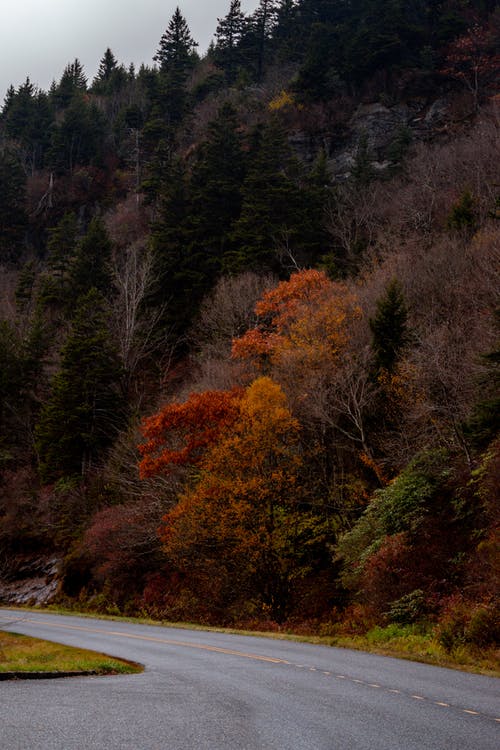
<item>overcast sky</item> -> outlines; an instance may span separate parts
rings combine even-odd
[[[119,61],[128,64],[151,63],[159,41],[177,5],[187,20],[192,33],[201,51],[205,51],[215,31],[218,17],[226,16],[231,0],[118,0],[0,0],[0,105],[10,83],[17,87],[28,77],[43,90],[49,87],[53,79],[59,80],[65,66],[77,57],[83,64],[88,78],[92,80],[105,49],[110,47]],[[258,0],[242,0],[242,8],[247,14],[257,8]]]

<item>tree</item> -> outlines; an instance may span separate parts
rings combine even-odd
[[[495,31],[487,26],[481,26],[476,23],[450,45],[446,58],[446,66],[442,69],[441,73],[459,80],[472,95],[474,108],[476,111],[479,105],[479,100],[482,90],[497,79],[500,72],[500,55],[496,53]]]
[[[185,72],[194,66],[194,50],[198,45],[192,37],[186,20],[177,6],[165,32],[161,37],[158,50],[153,58],[159,64],[161,72],[168,72],[174,70],[181,72]]]
[[[124,87],[128,79],[128,75],[126,70],[123,65],[119,65],[111,49],[107,48],[100,62],[97,73],[92,83],[92,91],[98,94],[111,94],[119,90]]]
[[[300,492],[299,475],[301,464],[298,423],[292,416],[281,388],[269,378],[259,378],[247,389],[240,402],[237,417],[233,424],[207,452],[201,464],[202,471],[199,481],[181,499],[177,507],[166,515],[161,533],[167,557],[185,574],[199,596],[202,586],[215,597],[212,606],[226,609],[237,602],[241,607],[257,594],[261,608],[278,621],[283,621],[290,604],[290,587],[297,570],[297,551],[299,530],[303,532],[298,514]]]
[[[378,300],[375,316],[369,320],[372,336],[372,348],[374,355],[374,367],[377,374],[384,371],[390,374],[394,372],[398,360],[405,346],[408,342],[408,335],[407,322],[408,314],[402,289],[397,279],[393,279],[387,286],[383,297]]]
[[[317,254],[322,236],[322,227],[316,224],[317,214],[316,207],[317,193],[310,190],[301,165],[294,159],[282,128],[276,118],[256,132],[256,143],[249,156],[247,175],[242,189],[243,197],[241,215],[235,223],[232,238],[235,249],[227,254],[226,267],[231,272],[244,270],[277,271],[290,264],[296,269],[308,264],[312,256]]]
[[[207,289],[221,272],[224,256],[231,252],[231,231],[234,223],[240,215],[242,200],[242,188],[246,170],[246,163],[237,111],[229,104],[225,104],[218,113],[217,118],[208,125],[206,141],[198,149],[197,160],[192,172],[190,183],[191,202],[190,213],[192,218],[190,223],[191,247],[189,252],[198,257],[199,266],[207,280]]]
[[[58,85],[54,87],[51,93],[57,109],[65,109],[70,103],[75,94],[80,94],[86,92],[87,88],[87,81],[82,64],[78,59],[74,59],[73,63],[69,63],[64,70]]]
[[[466,424],[466,434],[471,437],[477,447],[485,447],[495,439],[498,434],[500,421],[500,342],[495,347],[482,357],[484,371],[479,380],[482,398],[473,408],[471,416]],[[500,331],[500,307],[494,311],[495,325],[498,333]]]
[[[215,44],[213,52],[213,56],[216,63],[219,67],[223,69],[227,83],[231,84],[235,81],[242,60],[241,55],[240,44],[243,36],[245,21],[245,17],[241,9],[241,4],[240,0],[231,0],[229,10],[226,16],[218,21],[215,37]]]
[[[47,243],[47,263],[48,273],[44,278],[40,293],[40,299],[45,302],[67,305],[69,301],[71,266],[74,259],[78,235],[78,224],[76,215],[72,213],[66,213],[54,228],[49,229],[49,237]]]
[[[21,160],[26,174],[34,174],[35,170],[42,167],[44,163],[45,153],[50,141],[50,129],[53,122],[53,112],[46,94],[35,87],[28,78],[18,89],[8,93],[8,100],[5,105],[2,114],[6,134],[16,143]]]
[[[3,452],[8,448],[8,441],[12,439],[12,428],[13,418],[19,405],[24,372],[21,342],[12,326],[7,321],[1,320],[0,325],[0,462]]]
[[[359,313],[354,298],[343,285],[331,281],[324,272],[313,269],[308,269],[291,275],[288,281],[281,282],[273,289],[266,291],[255,307],[258,325],[233,342],[232,355],[237,358],[262,360],[276,366],[294,359],[297,367],[302,361],[301,374],[319,364],[326,355],[331,367],[347,340],[346,321]]]
[[[51,167],[61,173],[68,171],[73,174],[78,165],[101,164],[101,158],[104,152],[104,143],[106,131],[106,122],[103,114],[93,101],[89,104],[82,95],[75,95],[68,104],[63,116],[53,128],[51,136],[51,145],[48,156],[48,161]]]
[[[177,335],[184,334],[195,312],[204,290],[204,280],[196,259],[186,252],[190,240],[189,233],[190,207],[188,184],[185,166],[179,158],[165,164],[160,187],[158,219],[153,226],[152,240],[155,286],[148,301],[157,308],[164,307],[165,313],[161,322],[165,329]]]
[[[40,474],[43,481],[48,482],[64,476],[85,476],[97,464],[103,462],[105,453],[124,421],[124,410],[119,388],[121,371],[117,353],[111,343],[104,300],[97,290],[91,289],[78,303],[67,340],[62,349],[60,369],[53,379],[51,396],[43,405],[35,435]]]
[[[238,406],[242,395],[239,389],[228,391],[209,391],[191,394],[185,402],[168,404],[158,414],[143,421],[143,435],[148,441],[139,447],[142,458],[140,465],[141,476],[145,478],[161,473],[171,473],[176,466],[198,466],[204,458],[206,451],[215,444],[225,430],[233,424],[238,415]]]
[[[113,305],[113,326],[121,359],[129,386],[136,374],[140,363],[161,346],[164,354],[168,342],[162,339],[161,344],[154,335],[162,313],[162,309],[147,308],[146,301],[154,286],[153,260],[151,248],[145,247],[145,242],[137,241],[123,250],[119,255],[115,254],[112,270],[113,283],[116,293]]]
[[[25,205],[26,201],[26,176],[14,153],[7,150],[0,150],[0,193],[2,197],[0,204],[0,258],[4,261],[17,260],[23,249],[28,222]]]
[[[267,56],[272,34],[276,24],[276,17],[277,11],[276,0],[259,0],[259,5],[252,15],[247,19],[246,26],[241,44],[244,57],[246,63],[252,66],[255,78],[258,82],[262,81],[267,61]]]
[[[110,266],[111,256],[111,243],[106,228],[100,218],[95,218],[90,222],[87,232],[77,246],[70,273],[69,284],[73,299],[73,303],[81,296],[86,295],[93,287],[105,296],[109,295],[112,286]]]

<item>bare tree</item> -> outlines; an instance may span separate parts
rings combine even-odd
[[[151,250],[144,241],[139,240],[129,246],[121,254],[115,254],[113,262],[113,278],[117,294],[113,308],[113,320],[115,334],[123,364],[130,382],[136,373],[140,363],[152,354],[158,347],[159,343],[155,335],[158,328],[158,323],[164,312],[163,308],[148,309],[145,303],[152,290],[154,282],[153,259]],[[172,344],[164,340],[163,351],[169,361],[172,351]]]

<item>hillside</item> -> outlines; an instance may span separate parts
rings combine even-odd
[[[29,82],[8,91],[0,115],[0,284],[0,601],[56,601],[97,610],[212,623],[354,634],[391,623],[433,629],[445,648],[491,649],[498,638],[499,411],[498,328],[500,57],[500,11],[496,2],[262,0],[253,15],[243,14],[238,0],[232,0],[208,51],[202,56],[179,8],[159,36],[154,67],[125,68],[108,48],[92,82],[76,58],[47,92]]]

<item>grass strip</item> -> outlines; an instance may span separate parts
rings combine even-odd
[[[62,673],[66,676],[83,673],[101,675],[137,673],[143,671],[141,666],[102,654],[33,638],[9,632],[0,631],[0,674],[10,673],[14,676],[19,676],[23,673],[52,673],[50,674]]]

